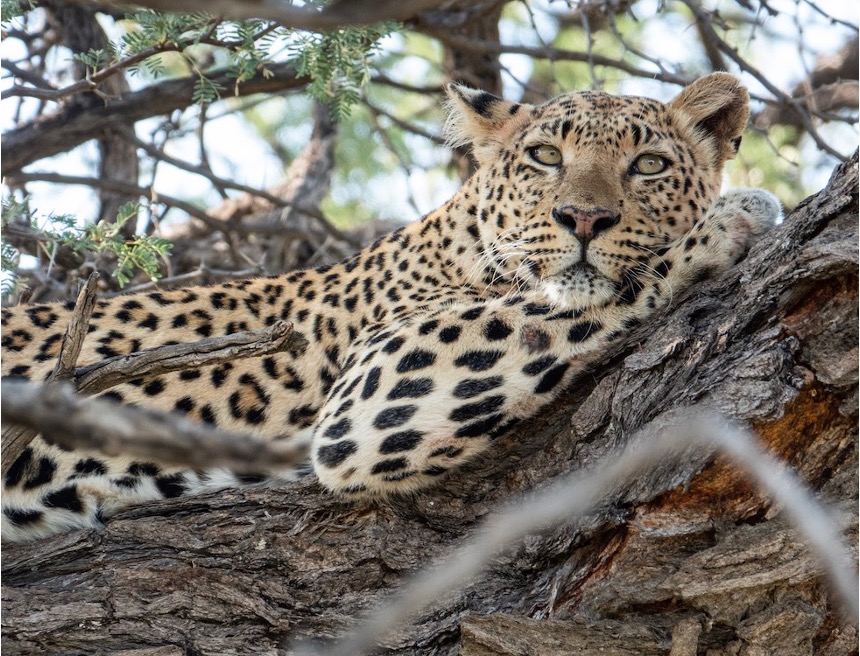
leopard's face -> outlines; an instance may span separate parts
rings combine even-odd
[[[567,94],[539,107],[511,105],[512,119],[498,127],[494,142],[475,151],[482,163],[478,173],[482,194],[475,206],[485,263],[499,280],[509,280],[517,290],[535,290],[561,307],[605,306],[644,277],[666,273],[647,269],[646,262],[667,245],[684,235],[718,195],[725,154],[676,108],[650,99],[612,96],[596,92]]]

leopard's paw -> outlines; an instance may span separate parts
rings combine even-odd
[[[760,238],[768,230],[782,220],[782,208],[778,199],[771,193],[762,189],[753,188],[749,189],[742,188],[731,190],[720,196],[710,209],[704,223],[725,233],[728,238],[732,257],[737,260],[744,255]]]

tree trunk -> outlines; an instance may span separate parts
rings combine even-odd
[[[245,489],[150,504],[114,517],[103,532],[84,531],[3,549],[3,648],[5,654],[114,654],[150,656],[294,653],[291,646],[303,638],[322,640],[341,635],[415,571],[470,535],[489,510],[572,470],[591,470],[637,430],[674,409],[703,402],[746,424],[831,508],[845,540],[854,545],[857,526],[857,156],[836,171],[827,189],[803,204],[734,270],[677,298],[673,310],[636,335],[542,415],[496,445],[493,456],[450,478],[441,488],[390,504],[352,505],[326,494],[310,479],[278,489]],[[662,466],[610,495],[590,514],[530,538],[492,563],[487,573],[391,636],[380,638],[384,654],[665,654],[669,655],[856,654],[856,628],[842,618],[821,569],[775,503],[761,494],[723,456],[689,458]]]

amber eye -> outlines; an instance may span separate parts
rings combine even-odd
[[[645,154],[638,157],[634,162],[631,168],[631,172],[635,174],[651,175],[663,172],[669,166],[669,161],[662,156],[651,154]]]
[[[562,160],[562,155],[559,149],[549,145],[540,145],[528,149],[529,155],[536,161],[541,164],[549,166],[557,166],[561,164]]]

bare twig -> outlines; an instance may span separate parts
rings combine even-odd
[[[203,279],[208,280],[216,279],[220,280],[229,279],[239,279],[262,275],[266,272],[262,265],[258,265],[248,268],[237,270],[212,268],[202,261],[194,270],[127,287],[119,291],[106,294],[107,297],[140,292],[152,289],[162,289]]]
[[[467,39],[452,34],[439,31],[430,31],[428,28],[427,32],[447,45],[470,52],[499,54],[521,54],[541,60],[546,60],[551,62],[560,61],[572,61],[588,63],[598,66],[604,66],[626,72],[633,76],[659,80],[665,82],[684,86],[690,83],[691,79],[665,70],[657,71],[641,69],[622,60],[603,56],[595,53],[591,54],[548,47],[534,47],[504,44],[493,41]]]
[[[276,207],[291,208],[318,221],[325,231],[357,248],[359,244],[353,238],[339,230],[316,208],[292,201],[286,200],[269,192],[238,183],[215,175],[208,167],[194,165],[170,156],[165,153],[160,149],[137,138],[132,130],[123,130],[123,136],[150,155],[155,158],[183,170],[200,175],[211,181],[216,186],[241,191],[250,195],[264,199]],[[289,236],[288,228],[282,228],[284,236]],[[299,237],[304,236],[301,232],[295,231],[294,236]]]
[[[692,448],[706,446],[724,451],[779,503],[794,526],[819,558],[850,619],[856,619],[858,594],[856,574],[851,560],[842,546],[841,535],[826,511],[817,504],[803,485],[790,470],[758,447],[754,436],[746,430],[696,408],[683,408],[664,419],[672,425],[685,427],[658,431],[653,438],[648,434],[655,431],[653,422],[631,438],[629,447],[601,467],[584,475],[579,472],[488,518],[472,540],[444,557],[444,561],[430,564],[387,603],[378,609],[354,632],[339,642],[329,651],[310,652],[336,656],[355,656],[378,644],[386,634],[431,604],[466,586],[501,552],[529,534],[540,532],[560,523],[575,520],[605,500],[610,491],[622,490],[636,477]]]
[[[110,456],[128,456],[155,460],[179,466],[206,467],[227,467],[236,472],[258,472],[291,467],[303,462],[306,456],[306,446],[280,442],[269,442],[244,434],[227,432],[193,422],[180,415],[165,414],[137,407],[124,406],[105,399],[87,399],[77,396],[68,384],[44,386],[17,380],[2,380],[2,409],[4,420],[19,423],[37,431],[51,434],[58,445],[73,449],[96,449]]]
[[[136,196],[146,197],[153,201],[174,207],[202,221],[213,229],[228,234],[232,232],[251,232],[239,224],[233,224],[219,220],[190,203],[168,195],[162,194],[151,188],[147,189],[133,184],[111,179],[64,175],[47,172],[34,172],[30,173],[17,173],[6,179],[7,184],[14,185],[38,181],[51,182],[59,184],[80,185]]]
[[[701,8],[696,0],[682,0],[689,8],[697,19],[701,34],[745,72],[751,75],[781,103],[795,112],[799,119],[804,129],[814,141],[819,149],[842,161],[847,160],[850,155],[841,153],[829,145],[819,133],[810,116],[799,100],[782,91],[777,87],[762,73],[739,54],[737,50],[722,39],[717,33],[710,21],[709,15]]]
[[[77,297],[75,306],[62,340],[60,352],[54,369],[47,382],[56,382],[69,379],[73,377],[84,340],[88,332],[89,322],[95,307],[98,280],[100,276],[96,271],[88,277]]]
[[[371,103],[372,102],[366,97],[362,99],[364,103],[373,114],[385,117],[402,130],[418,135],[438,145],[446,145],[445,139],[439,135],[433,134],[414,124],[402,119]]]

